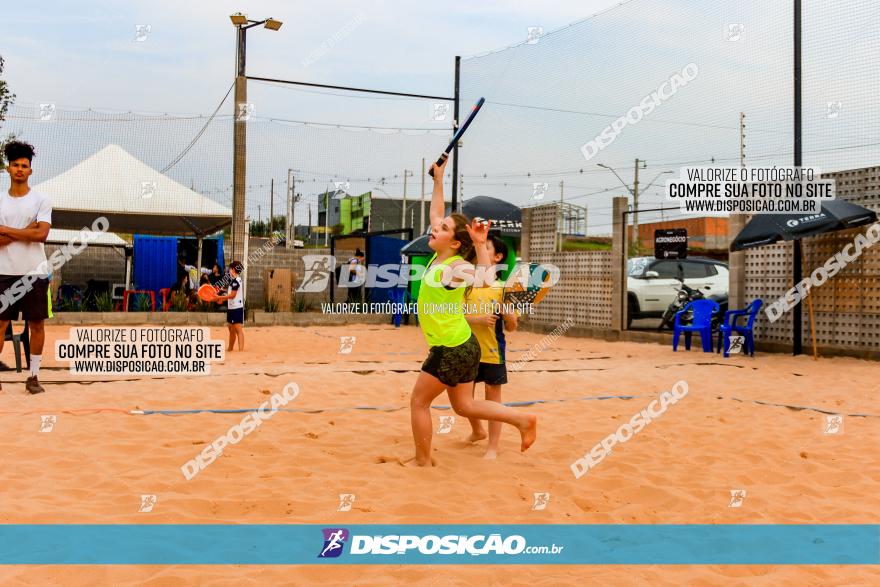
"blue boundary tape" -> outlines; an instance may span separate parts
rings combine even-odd
[[[812,411],[824,414],[852,417],[880,418],[880,414],[860,413],[847,413],[837,412],[819,407],[777,403],[753,399],[746,399],[730,396],[731,400],[743,403],[751,403],[774,407],[781,407],[795,410]],[[571,398],[530,400],[511,402],[503,402],[503,405],[511,407],[522,407],[540,404],[562,403],[574,401],[597,401],[615,399],[631,400],[641,397],[657,397],[640,395],[605,395],[601,396],[587,396]],[[180,415],[204,413],[232,414],[256,412],[259,408],[221,409],[206,409],[170,410],[132,410],[130,414],[141,415]],[[278,408],[279,412],[308,413],[319,413],[335,411],[375,411],[390,412],[404,410],[407,406],[355,406],[353,407],[327,408]],[[432,405],[431,409],[442,410],[449,410],[453,408],[448,405]],[[720,400],[725,396],[719,396]]]
[[[231,414],[256,412],[259,408],[242,408],[240,409],[200,409],[178,410],[133,410],[131,414],[142,415],[179,415],[203,413]],[[504,402],[503,405],[513,407],[519,407],[545,403],[561,403],[571,401],[605,400],[612,399],[633,399],[641,396],[629,395],[612,395],[610,396],[589,396],[574,398],[567,398],[552,400],[532,400],[513,402]],[[357,406],[353,407],[313,409],[299,408],[279,408],[278,412],[313,413],[319,413],[329,411],[348,411],[352,410],[373,411],[399,411],[407,408],[407,406]],[[453,409],[448,405],[434,405],[432,409],[445,410]]]

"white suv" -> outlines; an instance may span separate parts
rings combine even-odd
[[[627,260],[628,314],[628,329],[633,319],[660,317],[674,299],[682,281],[692,288],[701,290],[705,296],[728,296],[728,266],[720,261],[706,258],[674,259],[656,259],[652,257],[636,257]]]

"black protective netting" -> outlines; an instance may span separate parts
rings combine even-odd
[[[522,205],[536,205],[534,183],[548,183],[543,201],[558,201],[560,180],[564,182],[564,201],[589,207],[589,232],[610,234],[612,196],[628,194],[614,175],[596,163],[611,166],[631,186],[635,158],[648,163],[640,172],[640,209],[663,206],[663,176],[649,190],[644,189],[657,174],[686,165],[740,164],[740,111],[746,114],[745,160],[747,165],[793,165],[793,8],[789,0],[731,2],[635,0],[516,46],[462,60],[462,91],[465,104],[485,95],[487,102],[462,151],[463,196],[494,195]],[[829,171],[877,165],[880,134],[880,111],[869,101],[878,94],[877,62],[880,55],[880,4],[866,0],[834,3],[803,2],[803,163]],[[627,124],[610,144],[587,160],[580,148],[691,63],[699,73],[635,124]],[[641,216],[640,223],[660,218],[658,212]]]

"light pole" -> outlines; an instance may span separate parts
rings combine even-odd
[[[600,167],[611,170],[621,183],[633,197],[633,221],[634,243],[637,255],[640,250],[640,236],[638,230],[638,171],[641,167],[643,170],[646,166],[644,161],[636,159],[635,162],[634,188],[630,188],[623,180],[617,172],[611,167],[601,163],[596,164]],[[674,173],[671,171],[661,171],[644,189],[644,191],[651,187],[658,178],[665,174]],[[639,166],[644,164],[644,168]]]
[[[673,171],[666,170],[661,172],[656,176],[649,183],[645,188],[646,192],[654,183],[658,179],[663,175],[668,174],[673,174]],[[661,204],[661,220],[663,219],[664,215],[662,203]]]
[[[233,210],[231,231],[232,241],[232,258],[245,263],[244,254],[246,234],[245,216],[246,148],[246,124],[249,112],[247,101],[247,83],[245,70],[246,56],[246,29],[261,25],[270,30],[279,30],[282,25],[281,21],[270,18],[259,21],[249,20],[247,16],[239,12],[230,16],[230,20],[236,28],[236,52],[233,151]]]

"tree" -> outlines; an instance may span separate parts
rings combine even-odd
[[[250,236],[258,236],[262,237],[267,236],[272,236],[269,233],[269,224],[268,219],[266,220],[251,221],[250,226]],[[272,224],[272,231],[276,233],[280,232],[284,233],[286,222],[286,216],[279,215],[274,217],[274,221]]]
[[[4,67],[4,60],[2,56],[0,56],[0,123],[2,123],[5,119],[9,106],[13,103],[16,96],[9,89],[7,84],[2,78]],[[5,170],[5,163],[1,154],[0,157],[0,171]],[[10,135],[2,144],[14,138]]]

